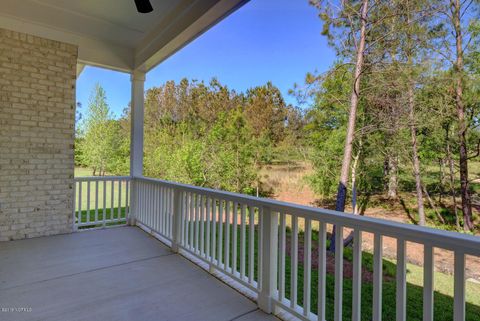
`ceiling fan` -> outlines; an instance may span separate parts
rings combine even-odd
[[[153,8],[150,2],[150,0],[134,0],[137,8],[137,11],[140,13],[149,13],[153,11]]]

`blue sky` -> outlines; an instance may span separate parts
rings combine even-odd
[[[168,79],[178,81],[183,78],[202,80],[207,82],[213,77],[217,77],[220,82],[237,91],[244,91],[251,87],[264,84],[269,80],[280,89],[287,102],[296,104],[295,98],[288,95],[288,90],[292,88],[294,83],[303,83],[305,74],[316,70],[320,72],[327,70],[336,58],[333,50],[328,47],[326,38],[321,35],[321,22],[317,15],[316,9],[309,5],[307,0],[251,0],[251,1],[165,61],[147,74],[146,89],[164,84]],[[86,67],[77,82],[77,100],[86,108],[93,87],[97,81],[106,89],[109,106],[118,117],[130,101],[130,75],[98,68]]]

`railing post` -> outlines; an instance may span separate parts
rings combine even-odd
[[[138,190],[137,183],[134,177],[130,177],[130,197],[129,204],[130,208],[129,208],[127,220],[127,224],[131,226],[135,226],[136,224],[136,218],[138,206]]]
[[[181,234],[181,220],[182,220],[181,216],[182,206],[181,191],[175,188],[173,198],[173,219],[172,226],[172,244],[171,248],[174,253],[178,253]]]
[[[277,261],[278,249],[278,213],[273,213],[269,207],[263,207],[262,215],[263,223],[262,231],[260,235],[263,239],[262,248],[262,268],[261,272],[262,278],[261,289],[258,298],[258,305],[260,309],[267,313],[273,313],[273,299],[275,295],[277,287],[277,267],[278,259]]]

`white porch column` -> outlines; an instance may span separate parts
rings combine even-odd
[[[131,75],[131,129],[130,160],[130,175],[132,179],[131,184],[131,209],[128,224],[135,225],[135,219],[137,210],[138,190],[135,178],[143,176],[143,150],[144,128],[144,92],[145,72],[139,71],[134,71]]]

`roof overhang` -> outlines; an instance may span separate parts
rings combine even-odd
[[[81,72],[84,65],[93,65],[120,71],[129,72],[136,70],[147,72],[231,13],[249,0],[151,0],[155,12],[144,15],[137,13],[133,0],[84,0],[80,1],[62,0],[2,0],[0,11],[0,28],[3,28],[76,45],[79,47],[77,72]]]

